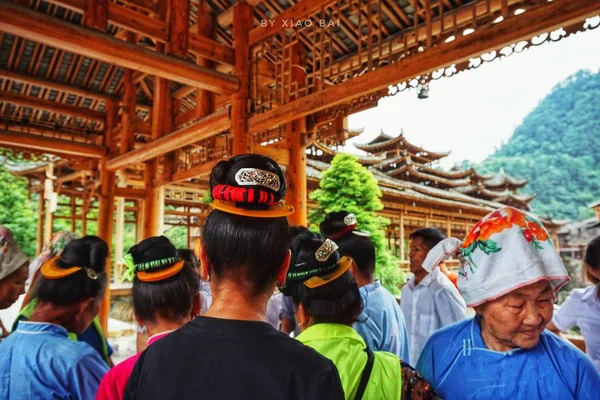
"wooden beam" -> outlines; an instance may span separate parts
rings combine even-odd
[[[40,78],[5,69],[0,69],[0,76],[4,79],[8,79],[53,90],[67,92],[79,96],[105,102],[115,98],[115,97],[108,95],[77,87],[71,86],[70,85]]]
[[[235,77],[197,66],[189,62],[170,56],[146,49],[135,44],[124,42],[106,34],[101,33],[54,18],[49,18],[43,14],[12,5],[3,1],[0,5],[0,13],[3,17],[0,21],[0,30],[34,41],[64,50],[87,56],[95,59],[127,68],[223,94],[230,94],[238,90],[238,82]]]
[[[105,147],[81,143],[35,135],[17,133],[6,130],[0,130],[0,145],[10,148],[17,148],[30,150],[43,151],[55,155],[71,157],[75,156],[82,157],[93,158],[97,159],[102,157],[106,152]]]
[[[85,0],[84,20],[83,22],[84,26],[98,30],[102,32],[105,32],[107,28],[108,16],[108,0]]]
[[[0,91],[0,101],[37,109],[40,109],[65,115],[70,115],[74,117],[78,117],[84,119],[92,120],[104,123],[106,117],[105,113],[86,108],[69,105],[32,96],[30,96],[4,91]]]
[[[335,2],[335,0],[300,0],[300,1],[277,16],[273,19],[274,23],[270,24],[268,20],[266,26],[259,26],[253,29],[249,33],[249,45],[253,45],[261,41],[274,35],[287,28],[292,28],[289,21],[301,21],[311,16],[326,6]]]
[[[199,120],[193,124],[178,130],[160,138],[140,148],[114,158],[108,161],[107,166],[108,170],[115,171],[124,168],[132,164],[143,162],[202,140],[230,128],[229,109],[224,109]]]
[[[235,53],[233,48],[222,44],[212,39],[208,39],[200,35],[193,33],[189,33],[189,51],[201,57],[206,58],[221,63],[230,65],[234,65],[235,61]]]
[[[471,34],[414,55],[407,61],[393,64],[362,75],[325,90],[312,94],[268,112],[256,115],[249,119],[249,133],[252,134],[270,129],[299,118],[374,92],[452,64],[468,60],[473,57],[508,46],[522,40],[528,40],[534,36],[582,21],[587,17],[594,16],[600,12],[600,6],[597,0],[583,0],[576,2],[565,0],[556,0],[531,8],[525,13],[486,27],[482,27]]]
[[[189,169],[175,172],[172,176],[172,183],[203,176],[208,176],[215,165],[222,160],[212,160],[214,161],[209,161],[200,165],[195,166]]]
[[[129,31],[137,33],[163,43],[169,42],[169,26],[166,22],[159,19],[148,16],[112,2],[108,3],[108,19],[111,23]],[[211,59],[218,62],[233,65],[234,61],[233,51],[231,47],[220,43],[214,40],[208,40],[199,38],[197,34],[190,32],[188,33],[190,44],[189,51],[203,57]],[[47,2],[55,4],[80,12],[84,12],[84,0],[50,0]]]
[[[253,9],[243,0],[234,5],[234,18],[233,31],[234,47],[236,54],[236,59],[234,69],[235,74],[240,84],[239,90],[233,95],[232,100],[231,130],[233,143],[232,150],[234,155],[249,152],[252,139],[247,133],[248,129],[247,120],[247,100],[249,96],[250,76],[250,49],[248,32],[252,28],[253,20]]]
[[[145,191],[143,189],[139,189],[122,187],[116,187],[115,190],[114,196],[129,199],[144,199],[145,195]]]

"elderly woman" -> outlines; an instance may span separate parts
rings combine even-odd
[[[347,400],[373,399],[433,399],[437,398],[429,385],[393,353],[382,351],[372,351],[352,325],[358,320],[363,308],[362,298],[355,277],[350,271],[353,260],[348,257],[340,257],[337,244],[312,232],[304,232],[294,238],[292,245],[292,260],[285,287],[281,291],[292,298],[296,309],[296,319],[301,330],[298,340],[308,346],[313,348],[334,362],[339,373]]]
[[[218,163],[211,172],[210,183],[213,210],[206,219],[202,233],[201,276],[206,281],[211,281],[212,304],[206,313],[150,346],[139,358],[131,375],[124,395],[124,399],[181,399],[185,398],[232,399],[327,399],[336,400],[343,399],[343,391],[334,364],[313,350],[279,332],[266,322],[267,303],[276,286],[284,284],[290,260],[289,244],[290,238],[289,225],[285,217],[293,213],[293,208],[280,203],[286,191],[285,176],[277,163],[265,156],[245,154]]]
[[[11,231],[4,226],[0,226],[0,309],[7,309],[13,305],[25,291],[25,285],[28,275],[29,260],[14,240]],[[4,326],[0,320],[0,341],[10,333],[5,330]]]
[[[80,238],[79,235],[69,231],[60,231],[53,234],[49,242],[45,244],[42,251],[30,264],[29,278],[31,282],[19,314],[15,320],[12,327],[12,331],[16,331],[19,321],[27,321],[33,313],[39,302],[38,293],[40,278],[40,267],[46,262],[55,257],[60,255],[68,244],[72,241]],[[70,333],[69,337],[73,340],[85,342],[98,352],[105,361],[109,367],[113,367],[112,358],[113,350],[105,336],[98,317],[95,317],[89,327],[81,334]]]
[[[545,329],[553,314],[554,293],[568,282],[569,277],[546,230],[539,221],[513,208],[506,207],[488,215],[475,225],[463,243],[452,238],[441,241],[429,254],[423,265],[430,270],[452,254],[458,254],[461,261],[458,286],[465,298],[467,305],[475,309],[477,317],[453,324],[435,333],[427,343],[416,367],[444,399],[597,399],[600,385],[600,376],[587,356]]]
[[[81,239],[70,242],[60,255],[45,262],[40,269],[41,275],[38,290],[38,304],[28,321],[20,321],[15,332],[0,344],[0,399],[95,399],[100,380],[109,368],[97,352],[85,343],[72,341],[68,338],[68,332],[80,334],[90,325],[99,308],[107,283],[105,267],[109,247],[103,240],[95,236],[87,236]]]

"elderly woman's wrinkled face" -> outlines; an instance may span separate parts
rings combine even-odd
[[[29,268],[29,264],[27,263],[0,281],[0,309],[6,309],[10,307],[19,299],[20,295],[25,294],[25,284],[28,277]]]
[[[541,334],[552,317],[553,313],[553,292],[549,281],[543,280],[527,286],[517,289],[502,297],[484,304],[475,308],[478,314],[482,315],[481,328],[483,338],[488,348],[498,351],[507,351],[514,348],[531,348],[537,345]]]

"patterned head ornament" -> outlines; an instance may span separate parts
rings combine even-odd
[[[72,240],[79,239],[79,235],[69,231],[60,231],[53,234],[50,240],[44,246],[41,253],[31,262],[29,269],[29,279],[32,279],[37,270],[41,267],[42,264],[54,257],[60,255],[64,249]]]
[[[292,257],[285,285],[279,289],[285,295],[298,297],[313,315],[334,315],[354,301],[358,295],[356,283],[353,277],[348,271],[353,260],[347,257],[340,257],[337,244],[329,239],[324,239],[320,235],[307,231],[294,236],[291,247]]]
[[[366,231],[357,230],[358,223],[355,214],[344,211],[340,211],[338,212],[331,212],[326,215],[324,220],[320,225],[320,230],[322,235],[332,240],[336,240],[344,236],[349,233],[360,236],[369,237],[370,233]]]
[[[491,213],[486,216],[473,227],[463,242],[453,237],[443,240],[429,252],[423,264],[426,270],[431,271],[446,259],[454,255],[460,259],[458,286],[468,306],[473,307],[498,298],[518,288],[543,280],[549,281],[556,292],[568,282],[569,277],[548,233],[540,221],[514,208],[505,207]]]
[[[211,170],[210,183],[210,191],[204,201],[211,203],[215,209],[232,214],[262,218],[273,218],[291,215],[294,211],[293,207],[285,205],[281,201],[285,195],[286,187],[285,177],[279,165],[273,160],[265,156],[254,154],[242,154],[220,162]]]
[[[28,258],[24,253],[17,245],[13,238],[12,233],[8,228],[0,225],[0,280],[10,275],[22,266],[28,262]]]

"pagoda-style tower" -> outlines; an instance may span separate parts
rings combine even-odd
[[[529,211],[528,204],[535,196],[516,193],[522,188],[529,182],[511,177],[501,170],[497,173],[489,175],[483,175],[476,172],[473,168],[465,169],[456,167],[447,172],[436,166],[439,161],[450,154],[450,152],[432,152],[410,143],[401,131],[400,136],[392,137],[382,132],[375,139],[366,144],[355,144],[356,148],[370,154],[364,158],[366,162],[360,160],[363,164],[378,170],[395,179],[416,183],[427,186],[456,192],[478,198],[512,206]],[[378,162],[373,164],[373,159],[382,159]]]

